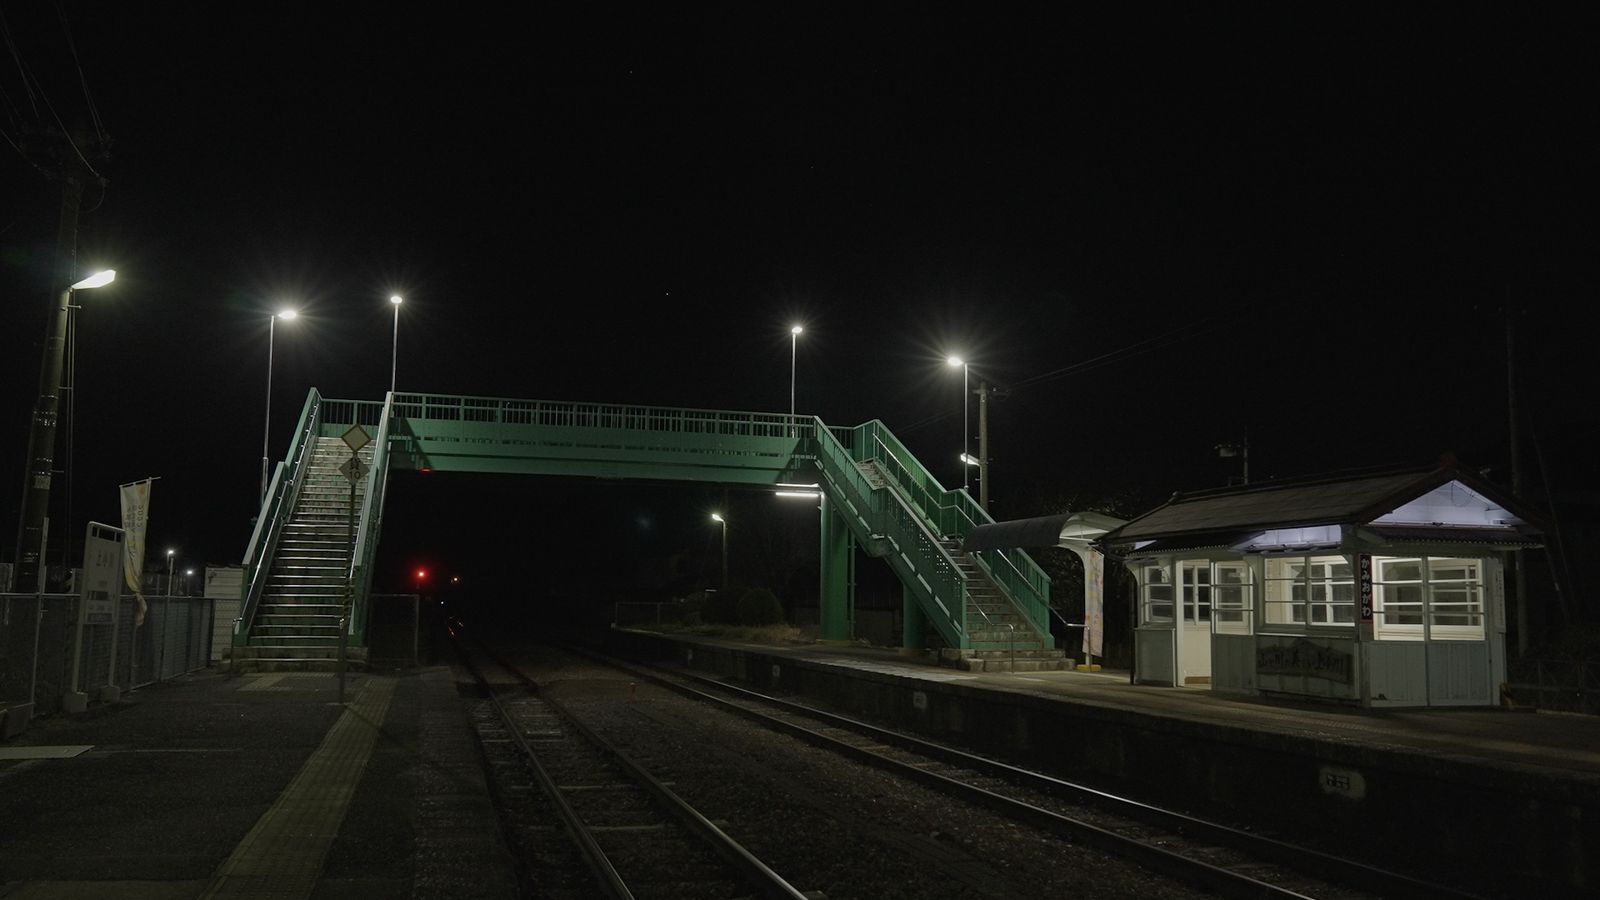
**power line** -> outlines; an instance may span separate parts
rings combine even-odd
[[[1167,347],[1198,336],[1249,311],[1249,306],[1231,312],[1215,314],[1192,322],[1167,332],[1077,363],[1027,378],[1003,387],[1005,395],[1015,390],[1113,364]],[[953,413],[946,412],[934,415],[897,429],[901,433],[914,431],[949,418]]]

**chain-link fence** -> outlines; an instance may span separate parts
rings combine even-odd
[[[1509,663],[1507,688],[1513,702],[1542,709],[1595,714],[1600,714],[1600,662],[1556,659],[1515,659]]]
[[[137,600],[131,595],[119,598],[114,623],[78,625],[80,597],[73,594],[0,594],[0,709],[25,708],[35,717],[56,714],[71,703],[69,695],[82,694],[91,703],[107,695],[107,686],[127,691],[208,666],[213,636],[214,599],[200,597],[148,597],[144,621],[135,626]]]

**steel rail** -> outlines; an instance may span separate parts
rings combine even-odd
[[[572,807],[555,781],[548,772],[506,708],[495,694],[484,675],[461,645],[462,636],[452,622],[449,633],[465,668],[471,673],[484,695],[491,703],[530,767],[541,789],[552,804],[565,828],[608,897],[618,900],[633,900],[633,895],[605,852],[582,819]]]
[[[1141,862],[1234,897],[1298,897],[1302,895],[1120,835],[1103,828],[888,758],[872,751],[762,713],[675,681],[681,678],[895,746],[1066,799],[1081,802],[1150,825],[1240,851],[1309,876],[1388,896],[1431,897],[1447,900],[1481,900],[1478,895],[1213,822],[987,758],[954,748],[689,672],[673,671],[672,677],[583,648],[563,647],[566,651],[608,664],[690,697],[707,702],[817,744],[892,769],[920,781],[974,798],[995,809],[1056,832],[1086,838],[1116,852],[1131,851]]]
[[[579,719],[566,707],[543,693],[538,684],[479,641],[480,650],[520,683],[529,692],[536,695],[589,743],[603,752],[643,786],[694,835],[702,841],[720,858],[763,897],[779,900],[809,900],[808,895],[795,887],[651,774]],[[603,852],[595,842],[594,849],[604,858]]]

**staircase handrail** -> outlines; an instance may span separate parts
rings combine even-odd
[[[377,541],[386,491],[389,460],[388,448],[391,427],[394,393],[387,394],[383,404],[372,456],[369,466],[367,487],[360,514],[355,546],[348,575],[352,588],[352,620],[349,631],[356,636],[365,636],[370,613],[369,604],[372,568],[376,553]]]
[[[273,559],[287,519],[292,513],[320,424],[321,396],[316,388],[310,388],[285,460],[277,464],[261,514],[258,518],[243,561],[245,590],[233,637],[234,646],[246,645],[255,612],[269,578]]]
[[[855,515],[843,516],[859,541],[886,540],[900,560],[890,557],[890,566],[908,568],[904,582],[918,596],[925,594],[931,602],[924,609],[946,640],[952,647],[965,647],[971,642],[966,620],[965,584],[953,559],[916,512],[897,491],[876,491],[858,467],[855,457],[829,428],[816,419],[814,425],[817,465],[823,477]]]
[[[947,490],[916,459],[879,419],[863,425],[876,448],[891,465],[889,473],[896,484],[909,493],[907,498],[940,533],[947,536],[962,537],[978,524],[990,524],[995,520],[964,490]],[[980,551],[972,554],[986,574],[1031,622],[1044,640],[1049,644],[1049,576],[1024,550],[1013,548]]]

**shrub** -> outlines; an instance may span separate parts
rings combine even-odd
[[[747,626],[766,626],[780,624],[784,622],[784,613],[781,603],[771,590],[764,588],[754,588],[741,593],[737,601],[738,623]]]
[[[738,598],[744,591],[739,588],[730,588],[726,590],[708,591],[704,592],[704,600],[701,610],[701,618],[703,622],[708,623],[733,625],[738,623]]]

